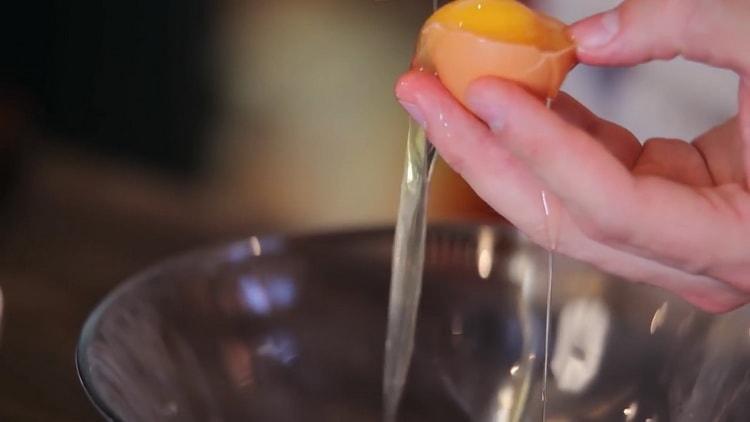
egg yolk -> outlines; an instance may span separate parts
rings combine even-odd
[[[515,0],[456,0],[439,9],[427,20],[422,29],[414,63],[415,67],[436,73],[446,87],[459,101],[464,102],[466,89],[471,82],[483,76],[496,76],[519,83],[540,98],[555,97],[566,75],[576,64],[574,43],[567,33],[565,24],[532,10]]]

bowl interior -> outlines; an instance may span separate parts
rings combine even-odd
[[[118,421],[381,421],[381,380],[393,230],[386,229],[291,238],[256,238],[179,257],[144,272],[115,290],[92,314],[84,328],[76,356],[83,387],[106,418]],[[719,317],[709,316],[656,289],[627,283],[557,255],[554,262],[550,367],[547,400],[548,421],[750,421],[750,315],[744,309]],[[402,421],[540,421],[547,269],[547,252],[530,244],[511,227],[437,226],[429,229],[422,305],[419,316],[416,348],[401,413]],[[514,415],[512,406],[522,400],[524,412]],[[519,364],[525,365],[524,379],[519,383]]]

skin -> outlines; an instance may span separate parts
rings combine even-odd
[[[466,93],[467,109],[458,103],[434,76],[412,71],[402,76],[396,87],[397,97],[406,110],[427,128],[428,135],[448,164],[461,175],[485,201],[536,242],[630,280],[652,284],[672,291],[709,312],[725,312],[750,302],[750,192],[748,184],[750,168],[750,43],[750,2],[743,0],[627,0],[611,11],[595,15],[573,25],[571,31],[579,46],[577,52],[580,62],[604,66],[628,66],[678,56],[736,72],[740,77],[737,115],[690,142],[666,138],[650,139],[642,146],[628,130],[601,119],[566,94],[559,95],[551,110],[518,86],[496,78],[481,78],[470,85]],[[550,238],[541,199],[542,190],[551,202],[555,238]]]

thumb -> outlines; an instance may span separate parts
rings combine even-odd
[[[734,70],[742,76],[750,76],[750,24],[750,2],[743,0],[625,0],[617,8],[585,19],[572,26],[571,33],[578,43],[578,57],[584,63],[600,65],[633,65],[656,59],[670,59],[680,55],[688,59]]]
[[[734,70],[741,78],[739,97],[739,123],[744,143],[743,159],[746,174],[750,176],[750,41],[750,0],[626,0],[614,9],[585,19],[571,26],[571,33],[578,45],[578,58],[585,64],[627,66],[659,59],[669,59],[679,56],[710,65]]]

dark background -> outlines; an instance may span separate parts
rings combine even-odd
[[[205,129],[212,112],[212,60],[207,38],[210,31],[213,3],[201,0],[182,0],[110,2],[80,0],[75,2],[59,1],[9,2],[2,12],[2,78],[0,84],[6,101],[21,101],[37,129],[49,138],[60,142],[77,144],[102,153],[125,158],[180,174],[192,175],[200,169],[201,157],[205,151]]]
[[[0,354],[0,421],[99,421],[80,388],[74,368],[74,348],[84,319],[97,302],[121,280],[171,254],[203,245],[273,230],[308,230],[339,223],[341,215],[354,216],[350,224],[372,221],[371,208],[390,221],[398,187],[404,119],[390,94],[392,82],[408,60],[412,41],[394,46],[393,37],[412,40],[430,1],[380,4],[375,2],[320,1],[318,18],[305,22],[309,1],[211,1],[207,0],[59,1],[5,1],[0,8],[0,285],[5,298]],[[385,129],[397,134],[400,141],[373,147],[369,139],[320,133],[307,139],[306,116],[287,116],[289,107],[310,103],[317,113],[344,100],[356,104],[343,106],[376,122],[377,128],[360,132],[380,136]],[[262,80],[295,62],[297,56],[324,69],[343,71],[341,63],[350,61],[366,67],[390,56],[390,61],[373,69],[380,79],[362,84],[360,90],[324,88],[340,80],[302,81],[287,86],[285,79],[306,77],[306,69],[268,81]],[[339,184],[333,193],[326,181],[340,179],[333,171],[349,173],[366,156],[369,164],[360,173],[376,179],[385,170],[384,183],[369,189],[364,201],[354,173],[350,187]],[[247,75],[253,106],[232,106],[226,74]],[[243,35],[266,17],[299,23],[288,29],[293,38],[283,40],[284,27],[272,36]],[[311,149],[297,154],[297,165],[308,165],[291,177],[285,166],[261,166],[288,153],[294,144]],[[342,30],[359,33],[363,47],[348,55],[341,54]],[[300,87],[323,86],[322,95],[299,94]],[[337,163],[310,162],[306,157],[330,157],[334,148]],[[228,49],[248,59],[237,65],[226,58]],[[359,32],[361,21],[379,23]],[[297,142],[283,130],[302,134]],[[286,46],[276,54],[275,41]],[[320,127],[339,128],[336,121]],[[252,58],[265,53],[262,63]],[[326,75],[322,70],[308,76]]]
[[[213,111],[211,63],[206,41],[212,16],[211,2],[191,0],[114,2],[106,0],[6,2],[0,9],[0,176],[1,187],[0,284],[7,298],[0,361],[0,421],[90,421],[99,420],[78,386],[73,364],[73,353],[78,330],[89,309],[119,280],[163,255],[216,237],[199,225],[175,223],[167,211],[145,215],[132,211],[142,199],[127,192],[146,188],[164,179],[185,187],[200,176],[205,164],[203,157],[208,146],[205,129]],[[150,171],[156,176],[142,177],[142,171]],[[142,178],[133,184],[134,175]]]

